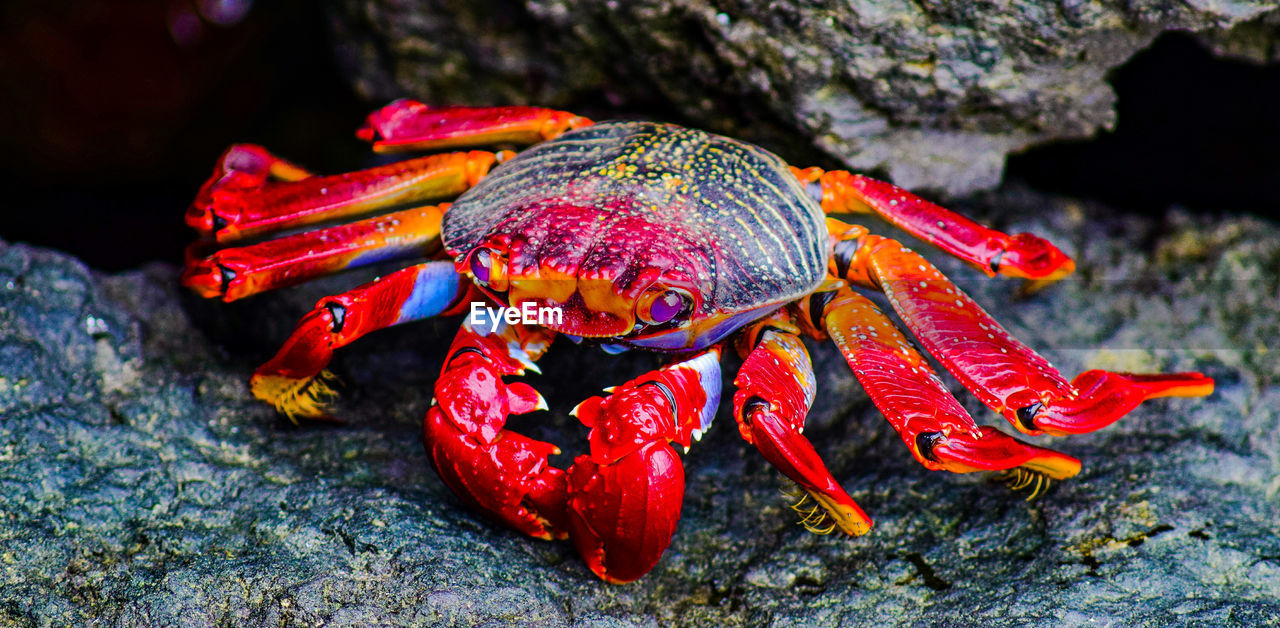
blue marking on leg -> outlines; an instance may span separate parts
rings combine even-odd
[[[402,305],[396,323],[401,323],[435,316],[442,312],[458,298],[462,288],[461,278],[456,271],[452,262],[442,261],[425,264],[416,277],[412,292]]]

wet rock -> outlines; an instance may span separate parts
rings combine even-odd
[[[667,110],[695,125],[759,142],[792,155],[828,156],[861,171],[877,171],[909,189],[935,189],[957,195],[998,185],[1006,154],[1049,140],[1087,137],[1114,124],[1114,94],[1105,76],[1165,30],[1193,31],[1220,53],[1262,61],[1275,54],[1280,12],[1273,3],[1260,1],[1115,3],[1101,1],[984,3],[928,2],[707,2],[703,0],[647,0],[636,2],[569,0],[399,2],[343,0],[333,12],[341,59],[359,92],[375,103],[408,94],[435,103],[576,106],[605,101],[608,116],[627,106]]]
[[[845,487],[877,521],[866,537],[815,536],[804,531],[778,491],[786,485],[739,437],[727,416],[687,458],[688,496],[674,543],[652,573],[631,586],[607,586],[589,574],[567,543],[526,540],[462,509],[429,469],[418,438],[432,379],[456,321],[433,322],[378,333],[343,351],[337,369],[349,386],[339,410],[347,425],[294,427],[249,397],[244,380],[320,293],[350,285],[350,277],[225,307],[180,293],[176,269],[161,264],[114,276],[97,274],[65,255],[16,244],[0,248],[0,624],[115,625],[697,624],[968,623],[991,625],[1262,623],[1280,615],[1280,414],[1280,277],[1280,227],[1257,219],[1172,213],[1156,222],[1085,203],[1008,188],[962,208],[1005,229],[1042,232],[1078,258],[1078,275],[1022,301],[1011,298],[1013,283],[983,279],[931,250],[924,251],[1016,333],[1070,374],[1089,367],[1205,371],[1219,382],[1212,398],[1153,401],[1102,432],[1055,441],[1055,446],[1085,461],[1082,474],[1032,501],[982,477],[927,472],[918,466],[854,383],[835,351],[812,345],[822,391],[807,431]],[[656,365],[653,355],[611,356],[559,343],[530,382],[546,393],[554,411],[513,420],[515,428],[566,446],[560,465],[584,447],[583,432],[564,412],[581,398]],[[1002,422],[963,392],[959,396],[981,422]]]

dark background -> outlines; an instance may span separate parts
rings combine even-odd
[[[336,67],[326,36],[324,17],[311,3],[295,0],[260,2],[244,15],[200,17],[189,0],[135,0],[107,3],[88,0],[13,1],[0,8],[0,115],[0,238],[63,249],[104,270],[127,269],[154,259],[178,263],[191,236],[182,221],[183,211],[227,144],[252,141],[325,173],[360,166],[367,152],[352,134],[368,110],[382,103],[362,103],[347,87]],[[1101,200],[1126,211],[1158,213],[1174,204],[1205,212],[1248,212],[1280,219],[1280,68],[1214,58],[1188,34],[1168,33],[1110,77],[1119,95],[1117,129],[1091,140],[1036,148],[1009,160],[1007,176],[1043,190]]]

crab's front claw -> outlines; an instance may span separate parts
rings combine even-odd
[[[949,437],[937,432],[925,432],[916,436],[916,446],[922,458],[936,464],[937,468],[958,473],[981,471],[999,471],[1020,468],[1057,480],[1073,476],[1079,472],[1081,464],[1078,459],[1053,450],[1025,443],[990,426],[980,426],[981,438],[965,432],[953,432]]]
[[[579,456],[568,472],[568,509],[571,538],[590,569],[604,580],[615,583],[630,582],[642,576],[655,565],[670,542],[680,516],[684,489],[683,466],[670,442],[686,448],[708,428],[720,397],[719,347],[713,348],[610,389],[609,396],[588,398],[570,413],[590,429],[590,455]]]
[[[684,490],[684,471],[678,455],[665,441],[652,441],[616,460],[600,463],[587,456],[580,456],[569,470],[568,489],[570,496],[568,507],[570,535],[577,549],[590,569],[600,578],[611,583],[624,583],[636,580],[653,568],[669,544],[680,516]]]
[[[541,329],[501,325],[479,332],[465,322],[448,352],[442,372],[434,387],[435,399],[424,420],[423,439],[428,455],[441,478],[464,502],[523,533],[545,539],[566,537],[564,472],[550,465],[548,456],[559,453],[558,447],[506,429],[508,416],[546,409],[545,400],[529,385],[519,382],[507,384],[502,377],[522,374],[527,369],[536,369],[532,361],[543,353],[552,336]]]
[[[1144,374],[1118,373],[1100,370],[1090,370],[1080,374],[1072,382],[1072,387],[1079,392],[1074,397],[1037,401],[1013,411],[1014,425],[1028,434],[1048,433],[1054,435],[1063,435],[1089,432],[1105,427],[1126,414],[1145,400],[1168,396],[1194,397],[1212,394],[1214,381],[1201,373],[1193,372],[1161,374]]]
[[[565,483],[563,471],[550,465],[547,458],[561,451],[552,444],[532,439],[513,432],[501,431],[502,437],[489,440],[454,421],[438,407],[432,407],[424,421],[424,443],[437,473],[456,495],[473,508],[489,515],[518,531],[542,539],[563,538],[568,528],[564,510]]]
[[[519,372],[522,366],[507,356],[499,337],[478,335],[465,327],[452,346],[443,371],[435,386],[436,402],[424,419],[424,445],[440,477],[463,501],[528,535],[544,539],[563,538],[567,530],[564,509],[565,484],[563,471],[550,465],[547,457],[560,452],[556,446],[504,429],[508,416],[546,408],[545,402],[533,388],[523,383],[506,384],[501,377]]]

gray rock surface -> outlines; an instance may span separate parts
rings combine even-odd
[[[686,459],[689,493],[673,545],[652,573],[631,586],[607,586],[589,574],[568,544],[525,540],[462,509],[429,469],[418,436],[433,377],[456,320],[383,331],[343,351],[337,368],[349,385],[340,409],[348,425],[294,427],[251,399],[244,382],[318,294],[352,284],[349,277],[227,306],[180,293],[176,269],[161,264],[114,276],[99,275],[65,254],[0,243],[0,625],[456,625],[811,624],[898,625],[1257,625],[1280,619],[1280,340],[1280,226],[1248,218],[1171,215],[1156,224],[1089,204],[1006,189],[966,208],[979,217],[1021,216],[997,226],[1046,234],[1080,261],[1078,276],[1022,302],[1009,299],[1013,283],[986,280],[926,250],[1013,331],[1070,373],[1089,367],[1143,370],[1203,370],[1219,381],[1213,397],[1152,402],[1100,433],[1056,441],[1056,446],[1084,460],[1083,473],[1032,502],[982,477],[927,472],[917,465],[861,393],[834,350],[814,347],[822,392],[807,429],[839,479],[877,522],[866,537],[815,536],[804,531],[778,491],[785,483],[738,436],[726,417]],[[609,357],[592,350],[557,344],[532,383],[547,394],[554,411],[513,421],[518,428],[580,452],[584,434],[564,412],[583,397],[655,365],[652,355]],[[1001,422],[962,392],[964,402],[982,422]]]
[[[1166,30],[1194,31],[1217,52],[1260,61],[1276,57],[1280,35],[1280,6],[1263,0],[1117,2],[1100,0],[985,2],[849,0],[751,2],[692,0],[599,1],[595,0],[444,0],[429,2],[342,0],[333,12],[340,56],[357,90],[374,103],[406,95],[444,104],[536,104],[568,107],[584,101],[609,101],[611,114],[626,106],[665,107],[694,124],[798,154],[802,146],[861,171],[877,172],[908,188],[941,190],[957,195],[998,185],[1006,154],[1049,140],[1087,137],[1114,124],[1114,94],[1105,76]]]

